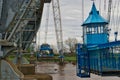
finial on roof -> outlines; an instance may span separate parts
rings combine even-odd
[[[92,13],[93,14],[98,14],[98,12],[96,8],[94,1],[92,7],[90,14]]]
[[[107,21],[100,15],[98,10],[97,9],[94,2],[93,3],[90,13],[89,14],[89,15],[82,25],[83,26],[91,24],[104,24],[102,25],[107,24],[108,24],[108,21]]]

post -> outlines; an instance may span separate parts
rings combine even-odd
[[[115,41],[117,41],[118,32],[114,32],[115,37]]]
[[[63,51],[62,48],[59,52],[60,54],[59,59],[60,57],[60,63],[63,63],[64,61]]]

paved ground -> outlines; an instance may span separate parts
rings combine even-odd
[[[103,77],[93,74],[91,74],[91,78],[81,78],[77,76],[76,75],[76,65],[69,64],[63,65],[65,66],[60,66],[55,63],[39,63],[41,64],[37,65],[36,70],[38,73],[43,72],[41,73],[46,73],[46,72],[50,74],[53,78],[53,80],[120,80],[120,77],[115,76]]]

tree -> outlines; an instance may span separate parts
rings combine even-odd
[[[68,45],[70,52],[70,53],[74,53],[75,51],[75,44],[78,42],[76,38],[67,38],[69,39],[65,40],[65,44]]]

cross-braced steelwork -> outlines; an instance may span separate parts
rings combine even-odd
[[[47,3],[47,7],[46,18],[45,31],[45,43],[47,43],[47,37],[48,29],[49,17],[49,11],[50,13],[49,9],[50,10],[49,6],[50,8],[50,3]]]
[[[63,36],[62,31],[62,27],[61,20],[61,16],[60,9],[59,0],[52,0],[53,14],[54,18],[55,30],[56,34],[57,44],[59,52],[61,59],[63,56],[63,39],[62,34]]]
[[[26,63],[22,58],[20,54],[22,53],[22,50],[26,50],[26,49],[33,41],[40,26],[42,15],[44,3],[44,0],[9,0],[0,0],[0,19],[0,71],[0,79],[2,80],[6,79],[15,80],[17,79],[18,80],[24,79],[24,77],[23,73],[20,72],[15,65],[8,60],[6,60],[6,58],[9,54],[17,51],[18,54],[17,55],[14,61],[12,62],[20,64],[18,66],[18,68],[21,64],[18,63]],[[18,45],[14,45],[14,43],[16,44]],[[18,48],[18,52],[17,50]]]
[[[44,4],[44,0],[26,0],[24,1],[23,1],[16,6],[18,6],[18,10],[17,11],[13,17],[4,33],[3,38],[5,40],[10,43],[14,43],[18,45],[17,46],[21,47],[22,50],[26,50],[29,46],[32,43],[36,41],[33,41],[38,30],[40,26],[38,25],[40,25],[42,13]],[[4,56],[6,56],[9,51],[5,53]],[[11,47],[15,49],[17,48],[13,47]]]
[[[111,14],[111,10],[112,4],[112,0],[109,0],[108,7],[108,22],[110,22]]]

